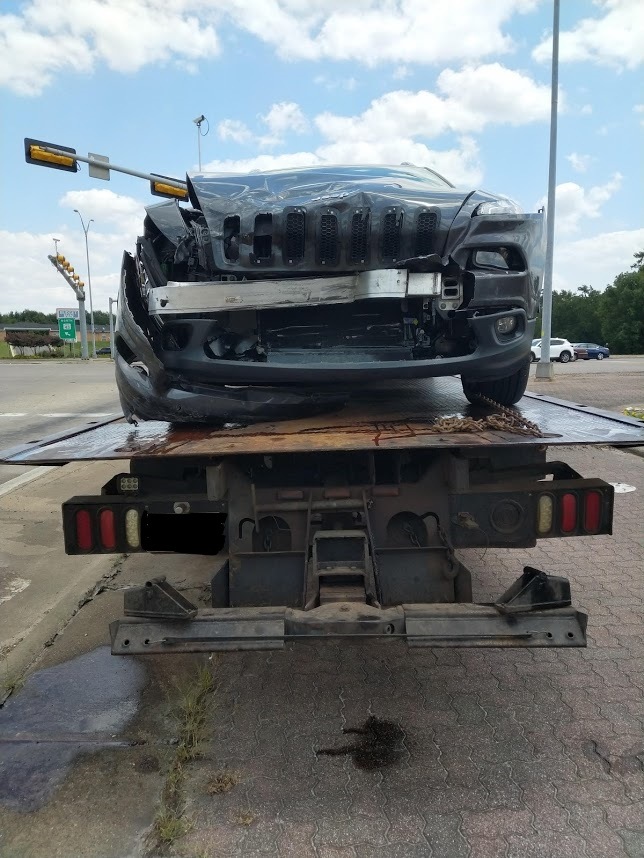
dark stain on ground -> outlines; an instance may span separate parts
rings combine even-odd
[[[355,734],[360,737],[352,743],[336,748],[317,749],[316,754],[333,756],[350,755],[356,767],[365,770],[372,770],[392,766],[401,760],[407,753],[404,744],[405,734],[402,728],[394,722],[383,720],[370,716],[361,727],[343,729],[344,734]]]
[[[160,763],[158,757],[151,755],[143,755],[134,761],[134,767],[136,771],[147,774],[159,771],[160,767]]]
[[[145,671],[142,665],[133,659],[117,659],[111,656],[109,647],[102,647],[64,663],[38,671],[28,678],[23,688],[0,709],[0,804],[17,811],[32,811],[42,807],[63,780],[71,764],[80,753],[99,751],[121,732],[136,714],[139,704],[140,693],[145,681]]]

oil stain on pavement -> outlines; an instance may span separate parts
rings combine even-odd
[[[132,659],[118,659],[111,656],[109,647],[102,647],[56,666],[37,671],[28,678],[23,688],[0,709],[0,804],[12,810],[27,812],[41,808],[63,780],[72,762],[79,754],[132,743],[117,739],[118,735],[136,714],[145,679],[145,670],[140,663]]]
[[[379,719],[371,715],[364,723],[362,727],[352,728],[343,728],[343,734],[356,734],[359,738],[353,742],[337,748],[319,749],[315,754],[333,756],[350,755],[356,767],[365,770],[379,769],[391,766],[402,760],[408,754],[404,744],[405,734],[402,728],[394,722]]]

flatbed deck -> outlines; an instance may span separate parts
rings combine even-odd
[[[481,432],[436,432],[436,421],[452,418],[470,417],[480,419],[495,413],[488,405],[469,405],[464,399],[458,378],[449,378],[391,384],[356,391],[346,406],[338,411],[304,419],[256,424],[239,428],[216,428],[203,425],[179,426],[151,421],[134,426],[118,419],[43,439],[34,439],[19,447],[0,453],[0,461],[17,464],[58,465],[73,461],[114,460],[148,457],[194,457],[381,449],[390,450],[428,448],[467,448],[547,445],[558,446],[601,444],[624,446],[644,445],[644,423],[617,413],[607,412],[533,393],[527,393],[513,410],[539,427],[541,437],[491,429]]]

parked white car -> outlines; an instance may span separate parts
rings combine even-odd
[[[551,338],[550,343],[550,359],[566,363],[577,359],[573,345],[567,339]],[[541,357],[541,339],[536,339],[532,341],[531,350],[531,361],[538,361]]]

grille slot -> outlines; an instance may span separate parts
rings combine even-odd
[[[394,261],[398,259],[400,255],[401,231],[403,218],[402,213],[390,212],[383,217],[382,238],[382,249],[381,253],[383,261]]]
[[[339,253],[338,228],[338,220],[336,215],[332,213],[322,214],[320,220],[319,255],[319,260],[321,264],[337,264]]]
[[[351,235],[349,261],[352,263],[364,263],[367,259],[370,225],[369,210],[365,212],[357,212],[353,215],[351,223]]]
[[[428,255],[433,252],[434,242],[434,235],[437,225],[438,219],[435,212],[421,212],[418,216],[417,221],[415,251],[416,256]]]
[[[301,261],[304,257],[305,247],[305,214],[302,212],[289,212],[286,216],[286,230],[283,254],[284,262],[290,264]]]

